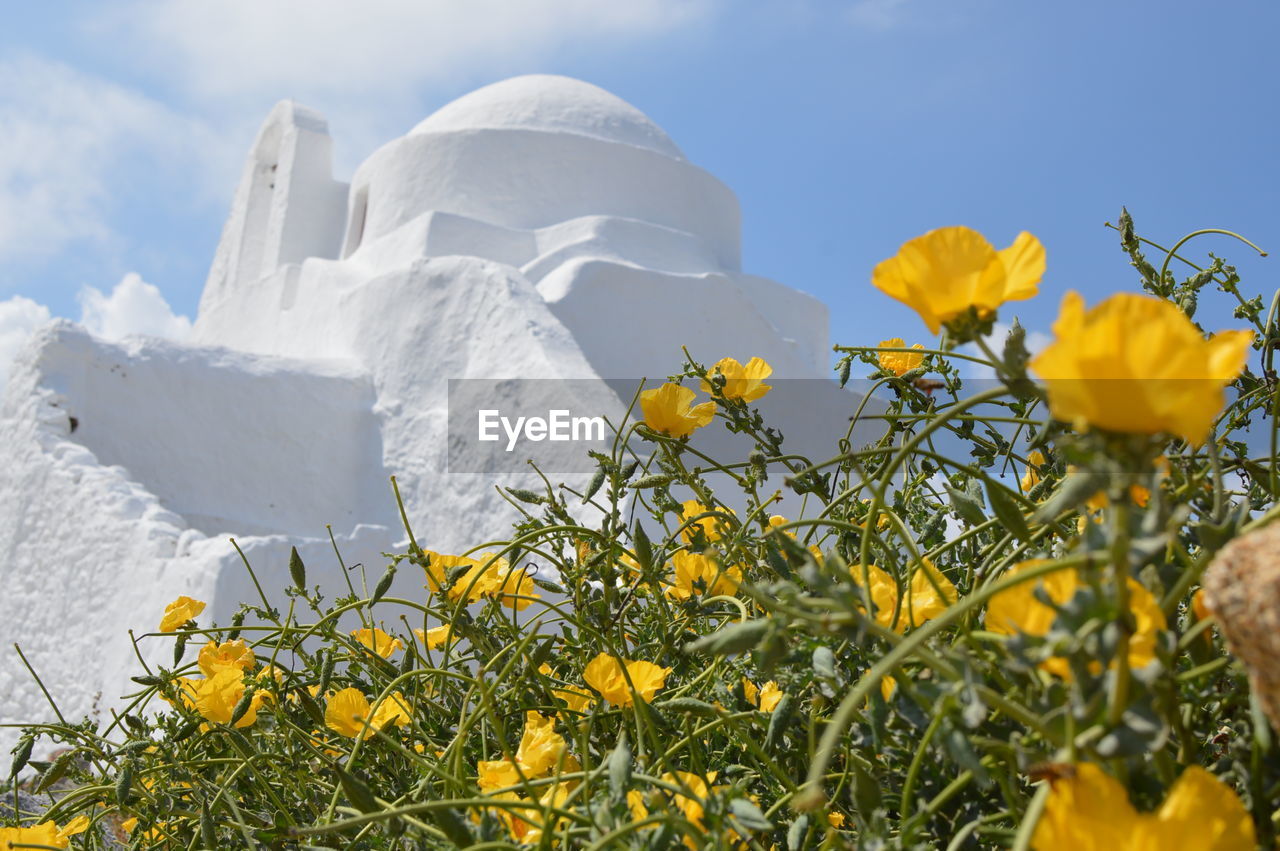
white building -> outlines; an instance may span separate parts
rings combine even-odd
[[[167,601],[185,593],[211,603],[201,622],[226,622],[237,603],[257,596],[227,537],[233,536],[273,592],[286,585],[289,545],[298,545],[314,579],[340,588],[325,524],[330,524],[345,557],[381,572],[379,554],[404,540],[387,479],[396,473],[419,541],[436,550],[458,549],[504,535],[511,515],[487,477],[446,474],[445,385],[447,378],[660,377],[679,369],[682,345],[701,361],[762,356],[785,378],[828,376],[827,309],[806,294],[740,271],[740,214],[732,191],[686,159],[669,136],[635,108],[593,85],[561,77],[530,75],[491,85],[451,103],[365,160],[348,185],[332,177],[327,122],[312,111],[286,101],[272,111],[252,148],[206,286],[190,344],[140,338],[109,344],[62,320],[40,330],[15,364],[2,411],[0,455],[0,649],[18,641],[70,719],[117,703],[136,667],[126,633],[153,630]],[[0,651],[0,723],[48,717],[43,699],[11,651]],[[158,659],[169,654],[171,642],[151,638]]]

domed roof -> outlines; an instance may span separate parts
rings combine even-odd
[[[579,80],[557,75],[528,75],[509,79],[481,88],[442,107],[414,128],[410,135],[481,129],[521,129],[575,134],[642,148],[683,160],[683,154],[665,132],[640,111],[620,98],[596,86]]]

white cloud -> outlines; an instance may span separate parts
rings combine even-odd
[[[103,12],[96,25],[145,47],[138,59],[175,74],[188,91],[215,98],[258,96],[374,101],[418,89],[465,80],[476,74],[501,74],[521,63],[550,57],[565,49],[607,50],[609,42],[630,41],[675,29],[701,16],[719,0],[633,0],[606,3],[592,0],[366,0],[357,4],[348,0],[222,0],[214,4],[199,0],[128,0]]]
[[[27,56],[0,61],[0,184],[0,262],[48,257],[79,240],[104,241],[113,233],[109,223],[111,196],[127,188],[116,176],[130,164],[145,160],[149,173],[180,161],[191,148],[190,141],[194,123],[139,93],[48,60]]]
[[[50,311],[44,306],[22,296],[16,296],[0,302],[0,397],[2,397],[8,378],[12,362],[19,350],[33,331],[51,319]]]
[[[868,29],[882,31],[889,29],[899,22],[901,10],[907,0],[856,0],[848,10],[847,15],[850,22],[857,26]]]
[[[129,273],[107,294],[93,287],[86,287],[77,295],[81,311],[80,323],[93,334],[111,340],[117,340],[132,334],[182,339],[189,335],[192,325],[188,316],[175,315],[158,288],[145,282],[135,273]],[[32,332],[52,318],[49,308],[25,297],[15,296],[0,302],[0,398],[4,393],[13,360]]]
[[[81,310],[81,322],[91,333],[109,340],[117,340],[129,335],[138,334],[184,340],[192,330],[189,317],[174,314],[168,303],[157,287],[144,281],[135,273],[130,273],[123,278],[108,295],[93,287],[86,287],[77,295]]]

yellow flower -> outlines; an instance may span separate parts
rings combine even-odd
[[[1188,318],[1176,306],[1153,296],[1117,293],[1086,312],[1084,302],[1079,293],[1067,292],[1053,328],[1055,340],[1029,363],[1046,384],[1051,415],[1082,430],[1091,427],[1119,433],[1153,434],[1167,431],[1199,446],[1224,403],[1223,388],[1241,372],[1254,334],[1245,330],[1223,332],[1206,341]]]
[[[351,631],[350,635],[356,639],[362,645],[383,658],[388,658],[399,650],[403,650],[405,646],[401,640],[390,635],[379,628],[363,628]]]
[[[520,771],[514,762],[505,760],[481,761],[477,763],[478,775],[478,784],[483,792],[489,793],[497,789],[518,785],[521,781]]]
[[[675,553],[672,559],[674,570],[674,584],[665,589],[668,596],[682,600],[686,600],[696,595],[731,595],[735,592],[743,577],[741,566],[724,567],[708,556],[682,550]]]
[[[681,538],[687,543],[693,543],[696,529],[701,528],[705,538],[710,543],[721,539],[728,523],[724,518],[717,516],[707,516],[692,522],[691,519],[706,514],[713,510],[696,500],[687,500],[681,504],[682,511],[680,517],[682,524],[686,524],[681,530]],[[717,507],[716,512],[734,514],[733,510]]]
[[[372,727],[366,729],[364,721],[371,718],[371,707],[366,697],[357,689],[348,687],[330,696],[326,702],[325,713],[325,723],[328,728],[348,738],[369,737],[372,733]]]
[[[526,715],[526,721],[520,744],[516,753],[516,760],[529,776],[539,776],[546,773],[557,764],[566,747],[566,742],[554,729],[554,718],[530,710]]]
[[[894,580],[887,572],[875,565],[867,566],[866,571],[870,579],[870,596],[875,608],[875,619],[881,626],[890,627],[901,634],[910,626],[918,626],[944,612],[959,597],[955,585],[926,558],[923,568],[912,572],[907,595],[899,605],[899,592]],[[863,585],[863,566],[855,565],[850,567],[850,574],[857,585]],[[899,609],[895,623],[895,608]]]
[[[186,596],[180,596],[167,606],[159,627],[159,632],[172,632],[197,616],[207,607],[205,603]]]
[[[829,812],[826,817],[829,826],[835,829],[842,829],[846,822],[846,818],[842,813],[836,812]]]
[[[704,831],[703,817],[705,812],[704,805],[710,793],[724,787],[711,788],[710,784],[715,780],[718,772],[712,772],[704,779],[693,773],[680,771],[675,773],[664,773],[660,779],[667,783],[685,790],[674,794],[663,790],[664,794],[671,795],[671,802],[699,832]],[[632,821],[641,821],[649,815],[644,794],[638,790],[630,790],[626,797]],[[686,835],[684,842],[685,846],[691,849],[702,848],[704,843]]]
[[[946,227],[931,231],[904,244],[897,255],[878,264],[873,271],[872,282],[882,292],[916,310],[932,333],[937,333],[942,325],[976,308],[979,318],[988,318],[1005,302],[1027,299],[1035,295],[1045,268],[1044,248],[1030,233],[1022,232],[1008,248],[998,251],[978,232],[966,227]]]
[[[923,363],[924,355],[907,352],[882,352],[878,354],[878,365],[883,369],[899,376],[917,368]],[[905,348],[905,341],[901,338],[894,337],[880,342],[878,347],[885,348]],[[914,344],[912,348],[917,349],[923,349],[922,344]]]
[[[749,703],[764,712],[773,712],[783,695],[776,681],[769,681],[758,687],[747,678],[743,676],[742,681],[744,698]]]
[[[242,670],[237,667],[230,667],[219,671],[207,679],[196,681],[191,699],[195,710],[209,721],[220,724],[230,723],[234,710],[244,695],[246,687],[244,683]],[[238,728],[247,727],[256,722],[257,713],[265,698],[263,693],[255,692],[251,698],[248,710],[234,725]]]
[[[463,565],[472,566],[476,564],[475,560],[463,556],[443,554],[428,550],[423,550],[429,562],[425,569],[426,578],[429,591],[435,594],[448,584],[448,578],[451,572],[456,568]]]
[[[1188,767],[1174,784],[1158,811],[1139,814],[1130,803],[1125,787],[1094,764],[1086,763],[1069,766],[1051,781],[1052,791],[1031,840],[1034,851],[1164,851],[1181,848],[1203,851],[1252,851],[1256,846],[1253,823],[1234,791],[1200,766]]]
[[[468,602],[475,602],[485,598],[498,600],[500,604],[521,612],[540,596],[534,592],[534,585],[531,573],[521,568],[511,566],[506,559],[494,557],[493,553],[485,553],[472,562],[473,566],[450,588],[448,595],[451,600],[458,600],[465,594]]]
[[[1057,610],[1035,598],[1035,589],[1040,586],[1048,597],[1060,606],[1066,604],[1084,584],[1076,569],[1065,569],[1044,575],[1033,582],[1025,582],[996,594],[988,603],[986,617],[987,630],[1011,636],[1020,633],[1043,637],[1049,632],[1057,616]],[[1144,586],[1131,577],[1127,581],[1130,608],[1135,618],[1136,628],[1129,641],[1129,664],[1131,668],[1141,668],[1153,661],[1158,633],[1166,628],[1167,622],[1157,600]],[[1066,659],[1054,658],[1041,663],[1043,669],[1063,678],[1071,678],[1070,667]],[[1017,564],[1008,572],[1010,576],[1043,563],[1042,559]]]
[[[221,643],[211,640],[200,650],[197,662],[200,669],[207,677],[211,677],[220,671],[227,669],[233,669],[238,671],[251,670],[257,663],[253,652],[241,638],[234,641]]]
[[[623,660],[605,653],[600,653],[585,668],[583,674],[584,681],[610,703],[617,706],[630,706],[633,702],[633,693],[627,682],[629,678],[636,694],[647,704],[664,687],[666,677],[673,669],[662,667],[646,661]]]
[[[127,833],[132,833],[135,828],[136,828],[139,821],[137,817],[135,816],[125,820],[121,824],[121,829]]]
[[[564,701],[569,709],[574,713],[587,714],[595,704],[595,700],[590,694],[575,688],[558,689],[554,688],[550,691],[557,698]],[[545,663],[539,667],[539,672],[548,677],[554,676],[553,672],[549,665]]]
[[[451,625],[444,625],[425,630],[421,629],[414,629],[415,634],[428,650],[435,649],[448,641],[451,635]]]
[[[668,382],[657,388],[644,391],[640,394],[640,403],[645,424],[652,429],[678,438],[689,436],[693,431],[710,423],[714,415],[715,402],[707,402],[690,407],[696,395],[692,389],[673,383]]]
[[[372,719],[372,727],[381,730],[391,726],[405,726],[411,722],[412,714],[407,702],[402,693],[398,691],[393,691],[374,709]]]
[[[709,372],[712,376],[717,372],[726,378],[720,393],[727,399],[745,402],[752,402],[764,396],[772,387],[762,382],[773,372],[771,366],[760,357],[753,357],[744,365],[732,358],[726,357],[715,363]],[[712,384],[704,378],[701,383],[702,391],[712,393]]]
[[[1041,480],[1039,468],[1045,464],[1047,459],[1041,451],[1034,450],[1028,454],[1028,465],[1020,483],[1021,491],[1026,492],[1031,491]]]
[[[86,830],[90,822],[86,816],[78,816],[61,829],[52,821],[45,821],[31,827],[0,827],[0,850],[16,846],[40,846],[65,849],[69,847],[69,838]]]

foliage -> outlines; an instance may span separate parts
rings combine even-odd
[[[38,785],[74,780],[48,818],[125,822],[132,847],[403,848],[934,848],[1146,848],[1106,827],[1115,812],[1154,835],[1190,837],[1235,818],[1202,848],[1272,847],[1279,824],[1280,750],[1239,669],[1192,598],[1203,569],[1228,540],[1276,519],[1276,305],[1241,296],[1235,271],[1218,258],[1183,281],[1152,266],[1126,213],[1116,227],[1145,290],[1189,325],[1213,284],[1237,300],[1236,317],[1252,324],[1250,363],[1225,375],[1172,375],[1229,385],[1225,407],[1207,413],[1208,437],[1050,419],[1045,388],[1030,379],[1023,331],[1016,324],[998,355],[985,337],[1001,300],[1035,294],[1034,257],[1019,264],[1017,292],[964,306],[952,283],[924,320],[945,329],[937,346],[838,347],[840,383],[865,368],[883,408],[863,403],[853,420],[881,424],[880,438],[863,446],[844,439],[827,461],[792,456],[750,403],[767,392],[767,363],[688,364],[669,384],[695,378],[708,401],[665,387],[645,392],[644,421],[628,426],[583,493],[562,485],[509,493],[521,516],[509,539],[450,556],[410,542],[368,591],[325,600],[294,553],[289,600],[246,605],[229,627],[198,625],[199,603],[181,599],[164,617],[175,642],[174,666],[139,673],[128,710],[110,722],[30,726],[12,769],[36,768]],[[729,463],[700,455],[685,437],[701,427],[726,428],[753,440],[748,458]],[[1018,259],[965,235],[979,278]],[[388,596],[391,575],[422,570],[423,593],[411,599]],[[963,360],[993,368],[998,377],[964,397]],[[804,497],[804,510],[788,520],[774,511],[782,491]],[[54,762],[29,762],[33,741],[63,749]],[[1054,345],[1086,351],[1079,321]],[[895,264],[904,300],[921,285]],[[101,848],[101,829],[68,840]],[[1072,380],[1094,380],[1083,356]],[[1133,333],[1161,336],[1159,320]],[[1187,405],[1216,404],[1203,392]],[[973,339],[982,354],[957,350]]]

